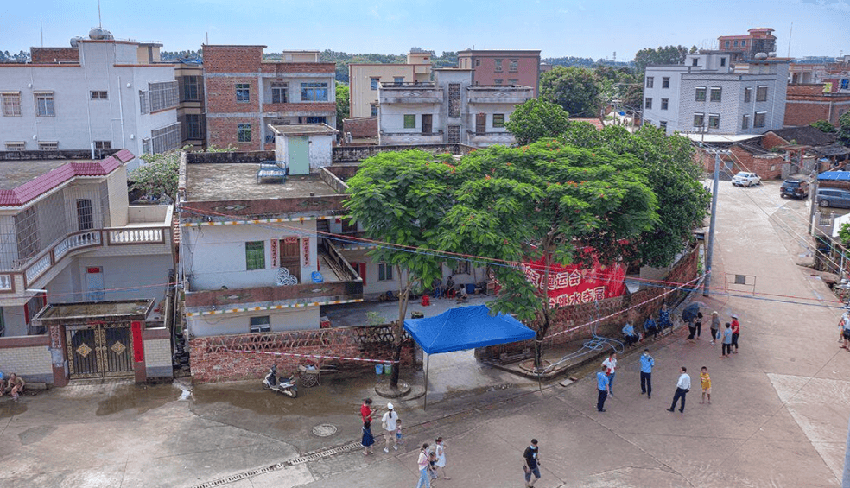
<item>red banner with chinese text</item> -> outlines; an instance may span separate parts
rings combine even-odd
[[[134,362],[144,362],[144,344],[142,332],[142,323],[139,321],[131,321],[131,331],[133,344]]]
[[[584,269],[578,264],[564,266],[557,264],[550,264],[548,290],[550,307],[557,307],[575,305],[619,296],[624,293],[625,268],[622,264],[604,265],[595,260],[592,268]],[[526,262],[522,267],[528,281],[542,291],[545,287],[545,268],[544,259],[542,256],[539,260]]]

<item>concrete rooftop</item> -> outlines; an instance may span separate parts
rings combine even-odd
[[[256,174],[259,168],[259,163],[188,163],[186,167],[186,192],[188,201],[247,200],[284,199],[290,198],[309,197],[312,192],[316,196],[328,196],[338,194],[335,190],[324,182],[318,174],[302,175],[288,175],[285,182],[281,183],[277,180],[268,179],[257,182]]]
[[[11,190],[20,186],[71,161],[68,160],[36,160],[34,161],[0,161],[0,190]],[[91,161],[75,161],[76,162],[93,162]]]

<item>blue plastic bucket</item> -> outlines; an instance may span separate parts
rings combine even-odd
[[[383,364],[379,363],[375,365],[376,373],[376,375],[382,375],[384,367]]]

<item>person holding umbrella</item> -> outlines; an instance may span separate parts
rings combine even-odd
[[[702,302],[694,301],[687,305],[682,312],[682,319],[687,323],[689,332],[688,339],[689,342],[694,343],[695,339],[696,329],[695,320],[701,319],[700,307],[704,305]]]

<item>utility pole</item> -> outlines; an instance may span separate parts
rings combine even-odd
[[[816,198],[818,187],[818,172],[817,167],[813,173],[813,180],[812,184],[810,188],[809,196],[810,202],[810,209],[808,230],[810,235],[814,236],[814,216],[816,205]],[[818,165],[819,164],[816,160],[815,164]]]
[[[703,284],[703,295],[708,297],[711,278],[713,259],[713,253],[715,228],[717,209],[718,192],[720,168],[721,161],[720,158],[720,150],[715,152],[714,176],[713,180],[711,212],[709,234],[706,256],[706,275]]]

